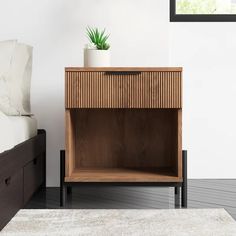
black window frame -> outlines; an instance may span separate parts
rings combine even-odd
[[[176,14],[176,0],[170,0],[170,22],[236,22],[236,14],[214,14],[210,15],[204,14]]]

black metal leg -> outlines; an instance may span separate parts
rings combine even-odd
[[[72,194],[72,187],[71,186],[67,186],[67,194]]]
[[[60,206],[64,206],[65,205],[66,195],[66,188],[64,184],[65,170],[65,152],[66,151],[62,150],[60,152]]]
[[[175,187],[175,208],[180,208],[180,187]]]
[[[182,160],[183,166],[182,164],[183,174],[183,180],[181,192],[182,198],[182,206],[183,208],[187,208],[187,152],[188,151],[184,150],[182,152]]]
[[[43,184],[43,188],[46,188],[46,151],[45,151],[43,155],[44,155],[43,162],[43,169],[44,167],[43,172],[43,176],[44,174],[43,179],[44,177]],[[46,150],[46,146],[45,149]]]
[[[66,198],[66,188],[64,185],[60,187],[60,205],[61,207],[65,206]]]

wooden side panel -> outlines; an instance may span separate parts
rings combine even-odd
[[[89,72],[72,71],[66,72],[66,108],[182,108],[181,89],[181,72],[176,71],[146,72],[142,72],[138,74],[108,74],[104,72]]]
[[[67,109],[65,115],[66,129],[65,133],[66,137],[66,154],[65,167],[66,165],[65,171],[65,175],[68,176],[72,174],[74,168],[75,152],[75,142],[76,140],[75,135],[76,129],[75,131],[76,123],[76,122],[74,118],[74,111],[72,110]]]
[[[177,153],[178,160],[177,168],[178,170],[178,176],[182,178],[182,109],[178,109],[177,118],[178,126],[177,124],[178,129],[177,133],[178,137],[178,144],[177,142],[178,154]]]

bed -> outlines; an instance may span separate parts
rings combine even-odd
[[[0,230],[6,225],[19,209],[25,205],[38,188],[45,185],[46,141],[46,131],[37,129],[37,121],[35,117],[27,116],[7,116],[0,111]]]
[[[30,98],[31,90],[31,82],[33,50],[32,46],[22,43],[17,40],[6,40],[0,42],[0,230],[8,223],[18,210],[24,206],[39,187],[45,184],[46,131],[37,129],[37,119],[31,115],[31,102]]]
[[[11,149],[15,146],[37,135],[37,121],[35,117],[33,116],[8,116],[3,113],[0,110],[0,154],[6,151]]]

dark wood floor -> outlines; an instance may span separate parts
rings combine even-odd
[[[162,209],[174,208],[173,188],[142,187],[81,187],[73,189],[72,195],[68,199],[65,208],[82,209],[149,209],[153,208]],[[189,198],[189,208],[225,208],[231,215],[236,220],[236,180],[189,180],[188,190]],[[41,190],[35,194],[31,200],[27,205],[26,208],[35,209],[35,208],[44,209],[44,208],[51,209],[59,208],[59,188],[48,188],[45,190]]]

